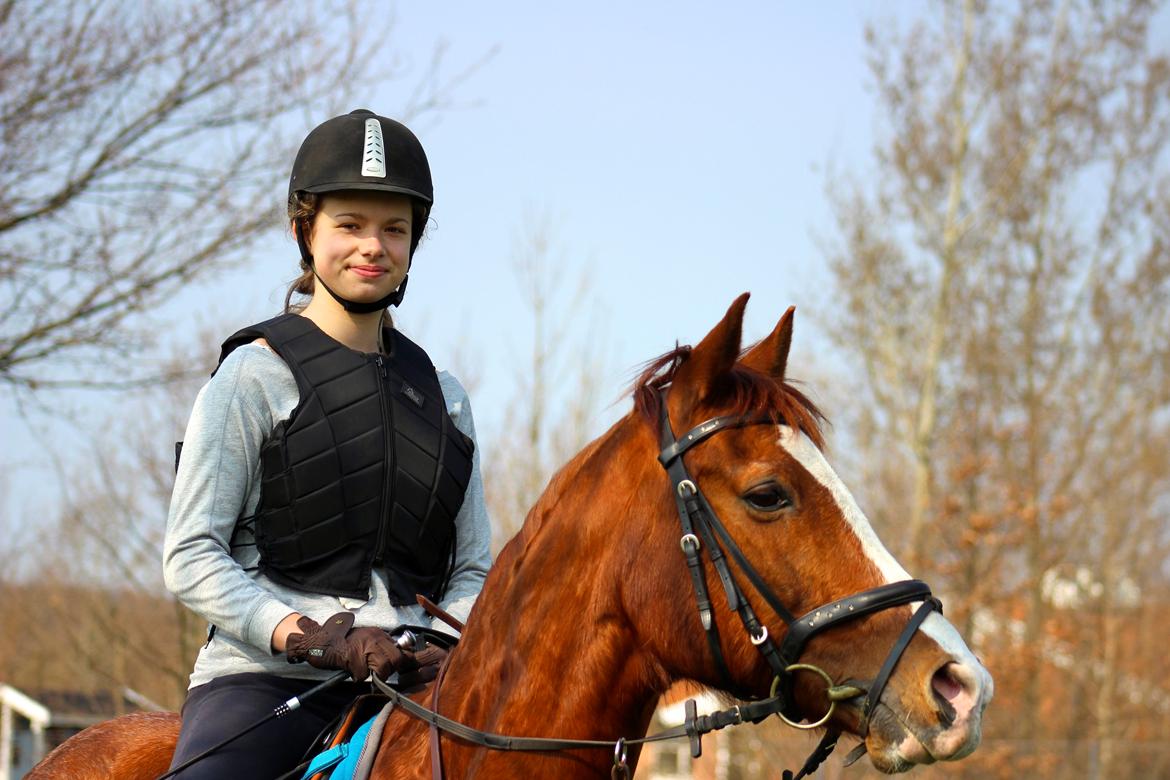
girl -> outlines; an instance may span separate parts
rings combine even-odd
[[[167,525],[163,568],[168,589],[212,626],[195,663],[173,768],[235,734],[340,669],[354,679],[311,697],[300,711],[257,729],[178,773],[177,778],[275,777],[295,767],[312,740],[358,692],[371,670],[383,678],[396,670],[419,681],[434,674],[400,651],[386,631],[402,624],[429,624],[415,597],[425,594],[458,619],[466,619],[489,567],[489,529],[468,396],[454,376],[435,370],[425,352],[393,328],[386,307],[401,304],[410,266],[434,198],[425,150],[407,127],[363,109],[324,122],[306,137],[294,162],[289,190],[289,216],[301,253],[302,275],[289,291],[285,314],[241,330],[224,342],[218,369],[198,396],[187,428]],[[309,297],[300,311],[289,306],[294,291]]]

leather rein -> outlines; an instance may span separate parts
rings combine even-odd
[[[665,396],[660,394],[660,453],[658,458],[670,479],[681,525],[680,545],[690,572],[700,618],[712,654],[727,689],[735,692],[721,647],[701,557],[704,549],[722,585],[730,610],[738,614],[752,644],[762,653],[774,676],[769,696],[706,715],[698,715],[695,700],[686,701],[684,723],[648,737],[612,741],[508,736],[478,730],[438,714],[439,690],[446,668],[446,661],[434,683],[431,708],[418,704],[373,675],[374,684],[398,706],[430,725],[433,777],[439,780],[443,777],[439,738],[440,731],[466,742],[493,750],[543,752],[588,748],[614,750],[613,779],[630,777],[626,756],[628,746],[688,737],[693,758],[701,755],[701,735],[730,726],[761,721],[773,713],[795,728],[811,729],[826,725],[839,702],[867,695],[861,706],[860,734],[866,735],[870,716],[905,649],[930,612],[943,609],[926,583],[915,579],[883,585],[832,602],[794,618],[748,560],[687,471],[683,457],[688,450],[722,430],[756,424],[781,425],[773,416],[719,416],[701,423],[676,440],[669,419]],[[868,690],[854,685],[835,685],[829,675],[818,667],[797,662],[809,640],[816,634],[843,623],[890,608],[921,601],[892,648]],[[802,723],[794,707],[793,677],[800,672],[818,674],[825,682],[829,710],[814,723]],[[729,558],[788,628],[779,648],[743,593],[729,564]],[[812,773],[834,749],[841,731],[830,728],[796,775],[785,769],[784,780],[798,780]]]

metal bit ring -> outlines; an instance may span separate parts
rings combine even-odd
[[[834,685],[832,678],[822,669],[810,664],[792,664],[785,668],[785,673],[791,673],[799,671],[808,671],[819,675],[826,683],[826,694],[829,701],[828,711],[819,719],[811,723],[801,723],[795,722],[787,717],[781,712],[777,712],[778,717],[788,725],[798,729],[807,730],[817,729],[827,723],[833,714],[837,705],[837,699],[828,696],[828,692],[833,689]],[[781,677],[775,677],[771,689],[771,696],[775,696],[781,681]]]

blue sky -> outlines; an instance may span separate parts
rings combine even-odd
[[[498,430],[528,348],[529,322],[511,261],[527,226],[545,222],[555,250],[551,256],[568,289],[588,275],[597,312],[570,309],[567,288],[557,313],[574,345],[591,339],[607,353],[603,396],[610,400],[625,386],[631,367],[682,342],[697,342],[739,292],[752,291],[745,336],[762,337],[790,303],[800,310],[792,365],[798,375],[824,345],[817,322],[833,317],[830,280],[813,236],[832,234],[824,190],[826,165],[865,175],[875,126],[863,41],[864,21],[894,13],[876,2],[825,4],[758,2],[716,6],[699,2],[488,3],[454,2],[401,4],[395,33],[385,48],[414,73],[422,72],[439,40],[448,45],[447,72],[455,73],[496,47],[497,53],[456,92],[458,107],[414,125],[429,154],[437,193],[430,234],[418,256],[399,322],[422,341],[440,366],[471,363],[479,377],[473,402],[486,445]],[[187,327],[193,319],[228,333],[275,313],[296,267],[297,250],[287,235],[274,232],[246,264],[181,297],[154,317],[162,329]],[[43,508],[44,497],[24,488],[48,461],[6,450],[8,511]],[[392,115],[405,103],[410,74],[401,80],[349,86],[357,96],[352,105]],[[95,426],[115,426],[122,408],[113,397],[60,400],[75,408],[91,407]],[[6,413],[5,437],[19,449],[37,453],[34,436]],[[911,17],[921,6],[900,4],[898,14]]]
[[[402,9],[398,44],[408,40],[421,61],[437,36],[449,42],[456,63],[498,45],[498,54],[468,83],[463,95],[479,105],[451,113],[418,129],[431,156],[436,185],[435,224],[418,262],[402,321],[423,335],[439,363],[472,330],[486,351],[477,408],[490,407],[509,380],[493,367],[525,350],[523,306],[510,258],[526,224],[546,219],[568,285],[584,272],[604,308],[616,391],[623,371],[673,345],[698,339],[740,291],[753,291],[747,332],[763,336],[786,306],[796,304],[805,316],[828,301],[829,280],[812,232],[829,232],[823,170],[826,163],[854,169],[867,164],[873,126],[862,42],[862,25],[875,6],[780,3],[741,4],[715,14],[710,3],[428,4]],[[798,344],[815,343],[812,318],[803,316]],[[370,102],[391,111],[396,97],[373,94]],[[584,312],[565,313],[586,327]]]

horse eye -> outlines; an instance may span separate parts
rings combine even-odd
[[[776,511],[791,506],[792,501],[788,494],[779,485],[772,483],[754,488],[743,496],[744,500],[757,510],[766,511]]]

